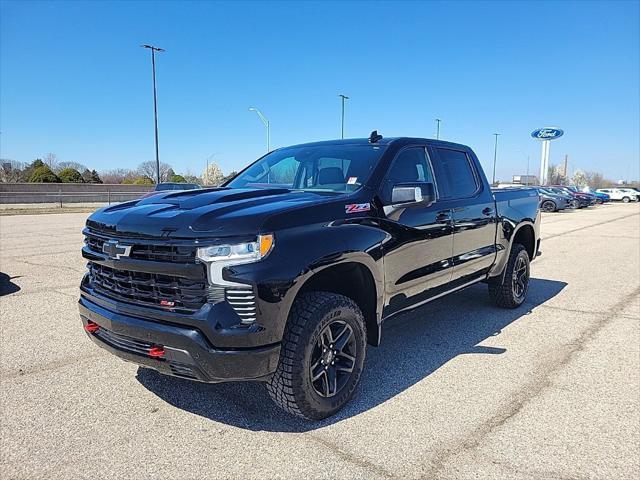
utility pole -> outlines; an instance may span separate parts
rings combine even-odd
[[[151,50],[152,66],[153,88],[154,112],[155,141],[156,167],[156,183],[159,184],[160,182],[159,149],[158,144],[158,131],[157,108],[156,74],[155,65],[155,52],[164,52],[165,50],[161,48],[146,44],[140,46]]]
[[[437,125],[436,138],[438,140],[439,140],[440,134],[440,127],[441,119],[437,118],[435,120]]]
[[[563,173],[565,180],[565,182],[568,178],[568,170],[567,172],[568,166],[568,154],[565,154],[564,165],[563,169]]]
[[[349,97],[343,94],[338,94],[339,97],[341,97],[341,108],[342,106],[341,113],[341,138],[344,139],[344,130],[345,110],[345,100],[349,100]]]
[[[496,165],[497,161],[497,155],[498,139],[499,133],[494,133],[495,138],[494,155],[493,170],[492,185],[495,185]]]
[[[254,107],[250,107],[249,110],[252,111],[256,112],[262,122],[266,128],[267,132],[267,153],[271,152],[270,145],[270,124],[269,120],[265,117],[259,109]]]

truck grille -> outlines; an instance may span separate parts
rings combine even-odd
[[[207,302],[206,279],[195,280],[169,275],[121,270],[90,262],[89,267],[90,280],[94,289],[107,297],[126,302],[161,308],[170,308],[176,310],[198,311]]]
[[[173,245],[167,245],[168,240],[161,244],[151,240],[135,238],[122,242],[133,245],[129,257],[133,259],[161,262],[178,263],[196,263],[196,246],[188,244],[182,245],[177,244]],[[115,237],[105,235],[97,233],[89,229],[84,229],[85,242],[89,249],[99,254],[103,254],[103,246],[105,242]]]

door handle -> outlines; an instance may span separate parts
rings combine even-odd
[[[493,211],[495,211],[491,208],[487,207],[482,210],[482,214],[486,216],[491,216],[489,215],[493,214]]]
[[[451,221],[452,217],[451,218],[451,214],[449,211],[445,211],[437,214],[436,219],[437,222],[440,222]]]

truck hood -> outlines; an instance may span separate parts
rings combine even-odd
[[[276,214],[316,206],[320,203],[332,202],[344,195],[340,195],[295,191],[284,189],[234,189],[220,188],[162,193],[157,195],[100,209],[89,217],[87,225],[95,229],[125,236],[137,236],[183,238],[198,238],[255,235],[261,232],[261,228],[266,220]]]

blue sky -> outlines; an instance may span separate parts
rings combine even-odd
[[[346,137],[364,137],[374,128],[386,136],[435,136],[435,117],[442,118],[441,138],[471,145],[489,172],[493,157],[493,132],[500,132],[497,177],[503,179],[525,172],[527,154],[531,159],[531,173],[537,172],[541,146],[529,136],[534,128],[552,125],[565,129],[565,136],[551,144],[551,163],[560,163],[568,153],[570,169],[599,170],[611,179],[638,178],[640,143],[640,2],[395,2],[391,3],[337,2],[300,3],[126,2],[1,2],[0,30],[0,157],[28,162],[51,151],[64,161],[78,161],[98,170],[133,166],[154,158],[150,53],[138,45],[150,42],[166,49],[157,59],[160,157],[179,171],[201,172],[209,155],[226,171],[238,169],[265,151],[265,129],[249,107],[258,106],[272,122],[272,147],[340,136],[340,103],[337,93],[347,93]]]

